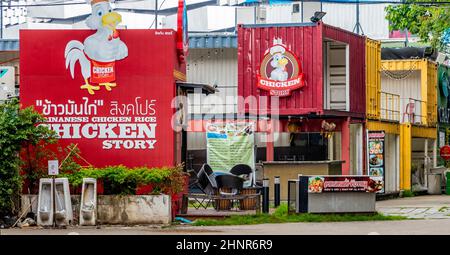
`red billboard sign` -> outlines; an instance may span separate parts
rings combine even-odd
[[[94,30],[21,30],[20,39],[21,79],[20,94],[21,102],[24,107],[32,105],[46,117],[48,127],[56,131],[60,137],[60,145],[77,144],[84,158],[93,165],[100,166],[122,164],[128,166],[162,166],[175,164],[175,144],[172,120],[175,110],[171,105],[176,91],[174,73],[185,73],[179,66],[176,50],[176,32],[172,30],[130,30],[114,31],[114,38],[101,38],[106,35]]]

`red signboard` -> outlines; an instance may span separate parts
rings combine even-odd
[[[308,185],[308,192],[312,193],[331,192],[377,192],[383,189],[383,182],[372,177],[366,176],[314,176],[309,178]]]
[[[445,160],[450,160],[450,146],[448,145],[446,145],[440,148],[440,157],[444,159]]]
[[[301,88],[305,85],[301,66],[297,57],[282,43],[282,39],[274,39],[273,45],[268,49],[266,51],[261,64],[259,74],[257,80],[257,87],[264,90],[269,91],[271,96],[278,96],[282,97],[291,95],[291,91]]]
[[[20,39],[20,60],[21,77],[20,96],[23,107],[33,106],[47,118],[47,125],[59,134],[61,145],[78,144],[83,157],[90,163],[96,166],[101,166],[122,164],[128,166],[167,166],[176,164],[174,133],[171,121],[175,111],[171,104],[176,92],[174,76],[174,71],[180,71],[176,47],[176,32],[172,30],[120,30],[120,36],[99,41],[95,44],[90,44],[89,40],[94,36],[95,30],[21,30]],[[102,57],[112,53],[113,59]]]

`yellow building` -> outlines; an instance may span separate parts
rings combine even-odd
[[[436,155],[437,91],[437,65],[427,59],[389,60],[381,60],[380,42],[367,39],[366,44],[366,78],[367,88],[366,92],[367,116],[367,129],[371,131],[384,130],[386,134],[385,143],[385,193],[397,192],[401,190],[416,190],[427,189],[426,174],[430,167],[436,166]]]

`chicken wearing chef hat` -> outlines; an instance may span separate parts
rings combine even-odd
[[[288,78],[288,73],[286,67],[289,61],[284,54],[286,51],[285,47],[282,44],[282,40],[280,39],[274,39],[274,44],[275,45],[270,48],[270,54],[272,55],[272,59],[270,63],[271,65],[274,69],[271,73],[270,78],[271,80],[280,81],[286,81]]]
[[[120,14],[112,10],[109,0],[85,0],[91,5],[92,11],[91,15],[87,18],[86,23],[89,28],[96,30],[96,33],[86,38],[83,44],[75,39],[68,43],[65,50],[66,68],[70,68],[70,72],[73,79],[75,65],[78,61],[81,67],[81,72],[85,82],[80,89],[86,89],[90,95],[94,95],[102,86],[108,91],[117,86],[115,79],[115,61],[123,59],[128,56],[128,49],[124,42],[120,40],[117,25],[122,21]]]

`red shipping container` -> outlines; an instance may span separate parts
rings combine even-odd
[[[275,24],[253,25],[240,25],[238,29],[238,95],[244,97],[255,96],[258,103],[261,96],[270,96],[270,92],[257,87],[258,78],[261,74],[261,66],[269,50],[273,53],[272,49],[278,39],[285,46],[286,50],[290,52],[298,59],[306,86],[291,91],[289,96],[279,97],[279,115],[325,114],[332,114],[336,112],[324,109],[324,41],[335,41],[348,44],[349,64],[349,99],[350,111],[344,115],[363,118],[365,111],[365,37],[318,22],[319,23],[306,23],[283,26]],[[256,111],[247,104],[243,107],[240,103],[239,108],[241,112],[251,113]],[[270,110],[270,97],[267,106]]]

